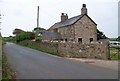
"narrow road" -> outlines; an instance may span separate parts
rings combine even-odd
[[[16,72],[17,79],[117,79],[118,75],[118,73],[117,72],[112,70],[99,67],[90,65],[88,64],[82,63],[75,61],[70,60],[63,58],[61,58],[44,53],[39,51],[28,48],[11,43],[7,43],[4,47],[4,51],[7,57],[12,69]]]

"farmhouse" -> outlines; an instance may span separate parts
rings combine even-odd
[[[51,41],[48,45],[50,50],[55,50],[60,54],[61,54],[66,57],[74,57],[91,58],[108,59],[110,58],[109,51],[109,45],[108,41],[104,39],[102,40],[97,40],[97,25],[88,15],[87,9],[85,4],[82,5],[81,13],[80,15],[70,18],[67,17],[69,16],[65,13],[62,13],[61,16],[61,21],[56,23],[52,26],[46,31],[42,33],[43,39],[46,40]],[[56,41],[57,41],[58,41],[57,44]],[[55,43],[52,42],[54,42],[55,40]]]
[[[84,44],[85,43],[89,44],[87,43],[96,42],[97,40],[97,24],[88,16],[87,11],[86,4],[84,4],[82,5],[81,14],[79,15],[68,19],[68,15],[64,13],[61,14],[61,21],[57,23],[56,23],[48,29],[48,31],[53,32],[59,33],[61,36],[61,38],[58,38],[62,41],[67,41],[65,42],[70,41],[72,41],[82,43]]]

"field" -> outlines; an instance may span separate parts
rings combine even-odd
[[[119,49],[117,48],[110,48],[110,54],[111,60],[120,60],[120,47]]]

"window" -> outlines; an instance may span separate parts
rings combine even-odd
[[[54,32],[58,32],[58,31],[57,27],[55,30],[54,28]]]
[[[93,40],[93,38],[90,38],[90,42],[94,41]]]
[[[67,42],[67,39],[65,39],[65,42]]]
[[[60,40],[63,41],[63,39]]]
[[[78,42],[81,43],[82,43],[82,38],[78,38]]]

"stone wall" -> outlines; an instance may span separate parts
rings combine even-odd
[[[38,42],[40,43],[35,42],[31,42],[31,46],[32,45],[39,47],[41,49],[52,51],[56,53],[60,54],[60,56],[68,57],[72,57],[75,58],[73,57],[82,58],[91,58],[102,59],[106,59],[106,60],[110,58],[109,51],[109,47],[107,42],[99,41],[98,42],[89,44],[82,44],[70,42],[40,42],[42,43]]]
[[[59,46],[58,50],[60,54],[64,54],[62,55],[66,57],[70,57],[85,58],[89,58],[104,59],[109,59],[109,48],[107,44],[106,45],[102,43],[90,44],[86,44],[72,43],[60,43]]]
[[[31,46],[37,47],[39,49],[45,51],[50,51],[56,53],[58,53],[58,43],[53,42],[55,43],[47,42],[38,42],[30,41],[27,43]]]

